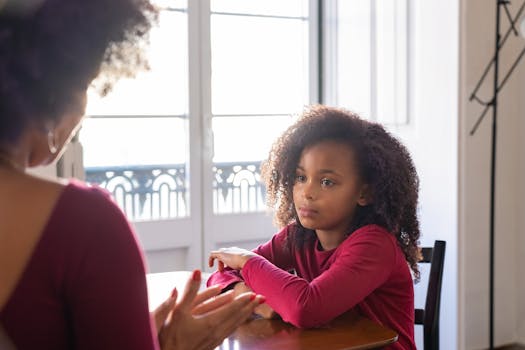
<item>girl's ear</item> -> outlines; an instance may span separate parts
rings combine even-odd
[[[364,184],[361,189],[360,195],[357,202],[360,206],[365,206],[371,203],[372,201],[372,197],[369,185],[368,184]]]

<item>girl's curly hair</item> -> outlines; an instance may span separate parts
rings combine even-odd
[[[359,173],[364,183],[368,184],[372,199],[368,206],[358,206],[348,232],[352,232],[365,225],[372,224],[381,225],[395,235],[416,280],[419,280],[419,271],[417,263],[420,259],[419,241],[420,233],[417,211],[419,182],[416,170],[408,150],[380,124],[364,120],[354,113],[341,109],[323,106],[313,106],[304,113],[295,124],[289,127],[273,145],[268,158],[262,165],[262,176],[266,184],[268,205],[276,210],[275,221],[281,227],[294,223],[295,231],[293,242],[300,244],[315,237],[315,232],[301,226],[293,201],[293,189],[296,171],[302,151],[307,147],[326,140],[336,141],[349,145],[356,155]]]
[[[136,70],[147,66],[143,48],[147,44],[149,29],[157,18],[157,10],[146,0],[8,0],[0,6],[0,146],[16,141],[26,127],[32,125],[39,127],[55,123],[68,111],[80,109],[78,95],[86,90],[96,76],[101,76],[98,86],[101,94],[105,94],[117,78],[124,76],[132,76]]]

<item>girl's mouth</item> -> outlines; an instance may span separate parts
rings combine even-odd
[[[301,207],[303,208],[299,208],[299,215],[302,217],[311,217],[317,214],[317,211],[313,209],[305,207]]]

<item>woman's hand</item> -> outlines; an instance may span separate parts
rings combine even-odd
[[[271,319],[278,318],[279,316],[268,304],[264,303],[265,304],[258,305],[253,312],[260,316],[267,319]],[[252,292],[251,288],[247,286],[244,282],[239,282],[234,285],[233,291],[234,295],[239,295],[243,293],[245,293]]]
[[[218,302],[219,304],[223,297],[213,298],[219,294],[221,290],[219,285],[217,285],[205,289],[205,290],[198,292],[195,297],[192,304],[193,307],[192,312],[193,315],[197,315],[202,314],[213,309],[213,306],[219,307]],[[157,333],[159,333],[171,312],[175,306],[177,300],[178,292],[176,288],[174,288],[170,297],[160,305],[152,312],[152,316],[155,322]],[[234,297],[240,294],[234,294]]]
[[[255,307],[264,302],[264,297],[249,293],[244,293],[235,297],[233,292],[226,293],[216,296],[220,291],[220,287],[213,287],[197,293],[200,286],[201,276],[200,270],[196,270],[188,282],[180,303],[176,303],[176,290],[171,297],[154,311],[154,316],[159,334],[159,340],[162,350],[182,350],[213,349],[219,344],[253,313]]]
[[[228,248],[222,248],[218,250],[211,252],[209,258],[209,267],[213,267],[214,263],[214,259],[218,261],[218,270],[222,272],[226,265],[232,269],[238,270],[242,269],[247,261],[251,258],[258,255],[251,251],[236,247],[230,247]]]

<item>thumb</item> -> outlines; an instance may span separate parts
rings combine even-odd
[[[155,323],[156,328],[158,334],[166,321],[168,316],[175,306],[177,298],[178,293],[176,288],[174,288],[170,297],[156,308],[153,312],[153,316]]]

